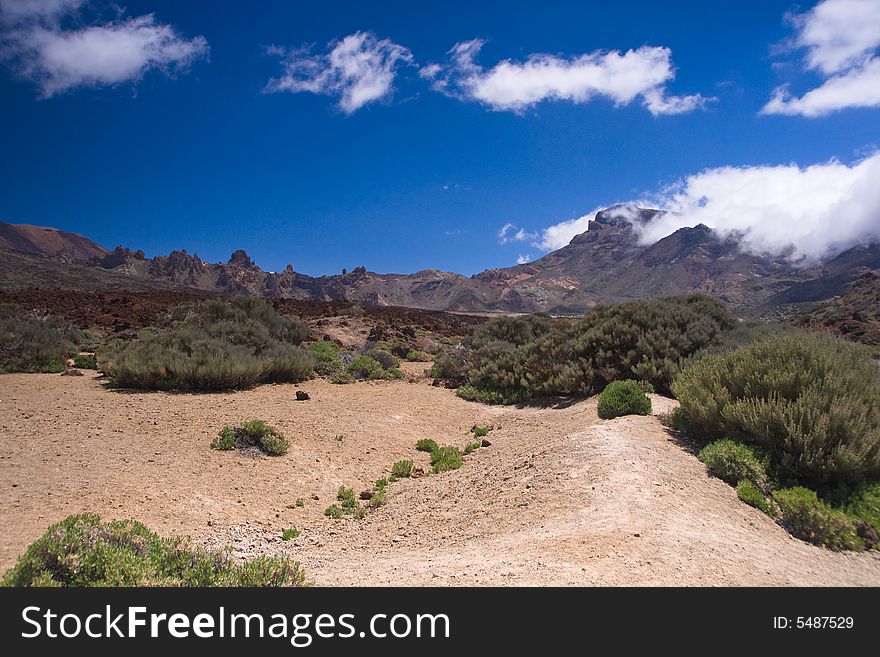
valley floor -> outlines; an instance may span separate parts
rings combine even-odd
[[[0,570],[10,567],[20,553],[52,523],[74,512],[93,511],[106,519],[134,517],[163,534],[190,534],[200,545],[230,545],[237,556],[286,553],[302,561],[308,577],[320,585],[880,585],[880,555],[832,553],[794,539],[762,513],[739,502],[732,487],[707,476],[703,464],[664,430],[655,416],[598,420],[594,399],[559,408],[488,407],[467,402],[417,376],[425,364],[411,364],[409,373],[417,380],[336,386],[319,380],[302,384],[312,400],[297,403],[293,385],[264,386],[248,391],[224,394],[135,393],[107,390],[95,376],[5,375],[0,378]],[[428,456],[413,449],[420,437],[464,447],[473,423],[502,425],[488,436],[493,445],[467,456],[459,471],[391,483],[387,505],[359,520],[329,520],[323,514],[341,483],[359,492],[387,473],[395,460],[412,459],[427,469]],[[256,417],[274,424],[292,440],[286,456],[254,458],[208,449],[212,437],[223,424],[236,424]],[[653,395],[655,413],[669,410],[675,402]],[[279,536],[290,526],[301,530],[301,536],[285,543]]]

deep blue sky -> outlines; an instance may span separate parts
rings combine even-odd
[[[431,267],[471,274],[484,268],[511,265],[519,254],[541,255],[527,244],[499,245],[496,232],[507,221],[532,231],[584,214],[596,206],[632,198],[704,168],[731,165],[823,162],[835,156],[849,163],[877,142],[878,109],[856,109],[817,118],[757,115],[777,84],[811,74],[773,67],[772,47],[793,34],[782,16],[797,7],[790,2],[484,2],[388,3],[160,1],[127,0],[124,5],[130,17],[151,12],[187,37],[203,35],[211,46],[210,58],[171,78],[153,71],[136,85],[77,90],[40,101],[34,85],[2,70],[0,80],[0,220],[54,226],[86,235],[109,247],[122,243],[153,255],[184,247],[211,261],[226,260],[233,249],[244,248],[264,269],[281,269],[290,261],[298,271],[316,275],[362,265],[379,272],[406,272]],[[369,30],[408,47],[419,64],[442,60],[454,43],[479,37],[489,40],[479,58],[485,66],[539,52],[571,56],[602,49],[630,49],[647,44],[670,47],[678,76],[667,88],[675,94],[699,93],[719,98],[705,110],[674,116],[653,116],[638,103],[616,108],[602,98],[586,104],[547,101],[516,115],[437,94],[410,68],[399,75],[392,101],[373,103],[346,117],[326,95],[260,93],[266,82],[281,71],[278,59],[264,54],[264,45],[324,44],[359,30]]]

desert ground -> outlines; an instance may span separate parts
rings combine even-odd
[[[410,380],[334,385],[318,379],[301,385],[266,385],[244,392],[210,394],[112,391],[91,371],[81,378],[41,373],[0,376],[0,522],[0,568],[6,569],[48,525],[72,513],[91,511],[109,518],[135,518],[162,534],[187,534],[206,547],[230,546],[236,556],[286,553],[300,560],[316,585],[880,585],[879,553],[835,553],[794,539],[762,513],[738,501],[734,489],[710,477],[690,449],[665,430],[656,416],[676,403],[654,394],[654,416],[599,420],[594,399],[557,407],[493,407],[467,402],[420,376],[426,364],[405,364]],[[470,454],[458,471],[398,481],[390,485],[387,504],[359,519],[330,520],[323,515],[340,485],[366,490],[399,459],[410,459],[427,468],[428,456],[414,449],[420,437],[464,447],[473,424],[500,426],[488,435],[492,445]],[[236,424],[254,417],[273,423],[291,439],[291,450],[282,457],[255,457],[209,449],[211,438],[225,424]],[[303,532],[296,540],[281,541],[281,532],[293,526]],[[311,394],[309,401],[294,401],[298,388]]]

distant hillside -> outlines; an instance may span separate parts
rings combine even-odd
[[[873,272],[869,272],[862,275],[844,295],[825,301],[810,311],[796,317],[794,323],[804,327],[829,329],[846,338],[872,346],[880,345],[880,276]]]
[[[724,239],[705,225],[683,228],[649,246],[639,242],[636,224],[649,223],[662,213],[657,210],[614,207],[597,213],[585,232],[574,237],[568,245],[528,264],[485,271],[472,277],[431,269],[408,274],[378,274],[359,267],[343,274],[315,277],[298,273],[290,266],[278,273],[263,271],[243,250],[235,251],[226,263],[208,263],[183,249],[147,260],[142,252],[120,247],[110,252],[80,236],[42,228],[39,255],[55,258],[51,266],[44,258],[21,263],[18,270],[9,265],[0,285],[6,289],[21,289],[28,279],[36,285],[56,285],[71,289],[188,289],[206,293],[234,293],[293,300],[343,301],[368,306],[397,306],[468,313],[578,313],[596,305],[642,298],[697,292],[716,296],[742,315],[769,315],[776,308],[801,306],[844,294],[860,275],[880,268],[880,244],[856,246],[821,265],[799,270],[785,259],[741,253],[735,239]],[[33,255],[35,247],[27,231],[15,229],[4,243],[7,248]],[[70,274],[63,272],[63,248],[51,249],[54,241],[82,245]]]
[[[11,224],[0,222],[0,249],[7,249],[67,262],[85,262],[102,257],[108,252],[105,248],[80,235],[52,228],[25,224]]]

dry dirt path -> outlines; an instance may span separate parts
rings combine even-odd
[[[564,408],[500,408],[469,403],[427,383],[388,382],[335,386],[318,380],[301,386],[313,397],[309,402],[293,402],[295,386],[281,385],[228,394],[112,393],[91,376],[9,375],[0,377],[0,522],[0,567],[6,568],[47,525],[73,512],[94,511],[105,517],[136,517],[161,533],[187,533],[206,545],[231,545],[237,555],[288,553],[302,561],[310,578],[320,585],[880,585],[879,555],[834,553],[796,541],[767,517],[738,501],[732,488],[706,475],[704,466],[665,432],[655,416],[598,420],[593,399]],[[427,456],[413,449],[419,437],[464,446],[473,423],[502,425],[488,436],[493,445],[467,456],[461,470],[392,484],[387,505],[360,520],[331,521],[322,515],[340,484],[366,489],[397,460],[407,458],[427,466]],[[292,449],[284,457],[252,459],[208,449],[211,437],[222,425],[257,417],[275,424],[291,438]],[[303,534],[291,542],[280,541],[282,529],[298,527]],[[667,410],[674,402],[654,396],[655,412]]]

